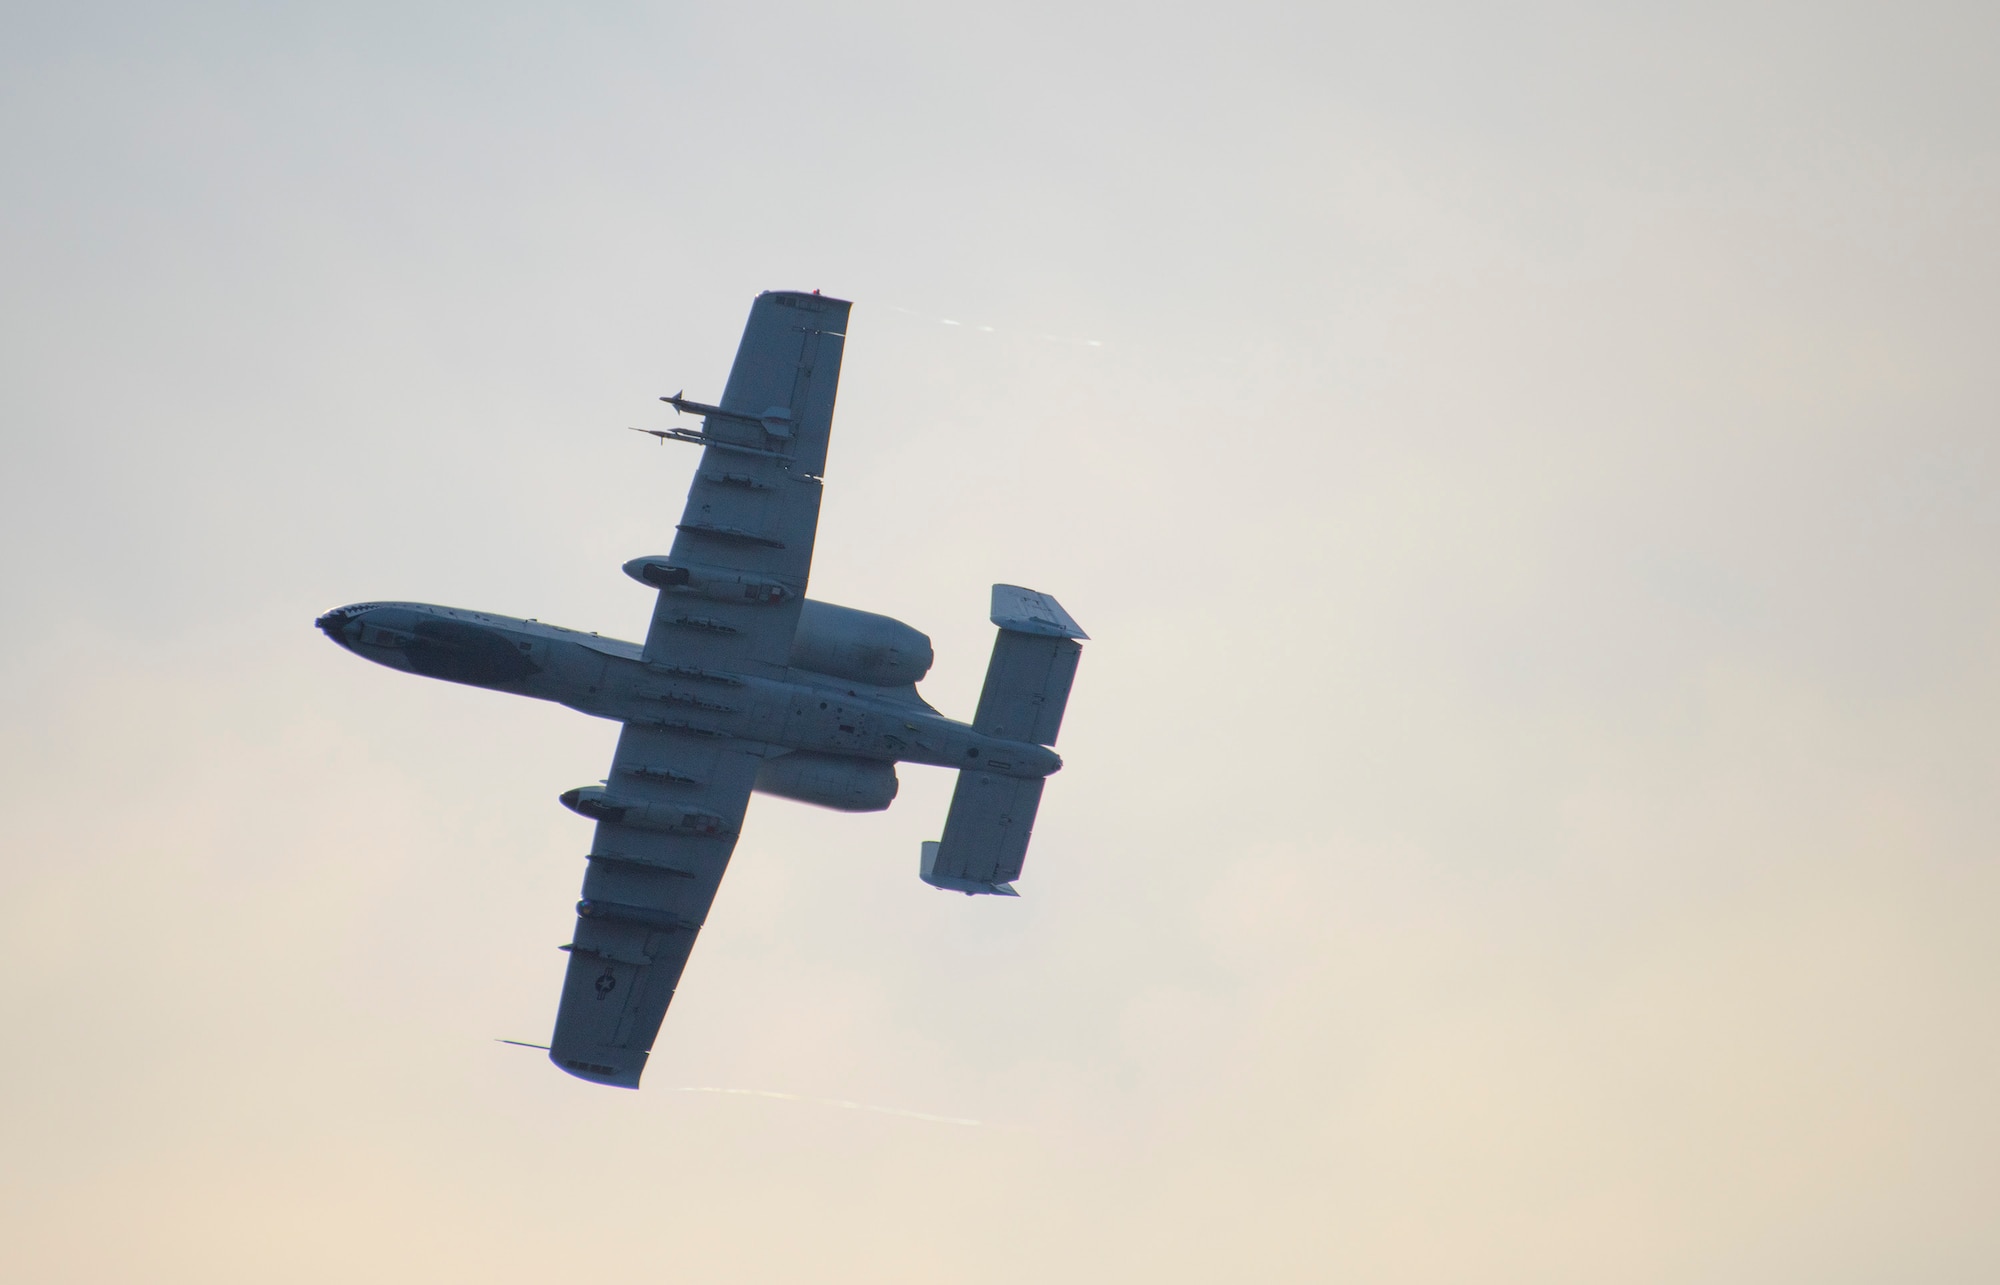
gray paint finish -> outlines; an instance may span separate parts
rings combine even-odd
[[[335,642],[369,660],[413,673],[549,701],[624,724],[605,783],[565,791],[561,803],[596,823],[549,1055],[562,1070],[595,1083],[635,1088],[758,789],[844,811],[880,810],[896,796],[895,762],[922,763],[961,771],[940,842],[923,844],[919,876],[941,890],[1014,896],[1045,778],[1062,766],[1053,749],[1085,633],[1051,596],[1015,586],[993,586],[992,620],[1000,629],[976,716],[970,724],[943,717],[914,688],[933,660],[929,638],[892,618],[805,599],[850,304],[815,294],[770,291],[756,299],[720,402],[667,398],[677,412],[701,415],[702,427],[659,435],[701,444],[703,454],[669,553],[630,560],[624,570],[659,593],[643,646],[533,621],[420,603],[375,601],[334,609],[315,622]]]

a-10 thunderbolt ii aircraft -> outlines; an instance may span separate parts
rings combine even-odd
[[[1050,596],[1010,585],[993,586],[992,620],[1000,629],[972,723],[942,717],[915,690],[934,659],[928,637],[895,619],[805,598],[850,303],[813,293],[767,292],[756,299],[719,404],[665,397],[676,411],[701,416],[701,429],[640,430],[704,448],[670,553],[631,560],[623,570],[659,592],[643,646],[537,622],[418,603],[365,602],[327,612],[316,626],[358,656],[413,673],[551,701],[623,724],[607,779],[560,795],[568,808],[596,821],[549,1057],[563,1070],[596,1083],[634,1088],[729,861],[753,791],[852,812],[885,809],[897,793],[897,761],[952,767],[960,772],[940,841],[922,844],[920,877],[939,889],[1013,896],[1046,777],[1062,765],[1053,749],[1085,634]]]

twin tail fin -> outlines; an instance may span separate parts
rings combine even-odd
[[[974,722],[974,729],[987,736],[1048,746],[1055,743],[1086,634],[1052,596],[1015,586],[993,586],[991,620],[999,629]],[[1007,776],[969,768],[961,771],[940,841],[923,843],[920,874],[926,884],[967,894],[1018,895],[1010,885],[1020,875],[1045,780]]]

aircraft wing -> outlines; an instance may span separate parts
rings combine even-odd
[[[672,397],[675,407],[703,415],[703,451],[670,554],[629,564],[660,590],[642,657],[666,682],[659,718],[625,724],[606,784],[590,805],[598,819],[550,1054],[559,1067],[588,1080],[634,1088],[733,851],[765,747],[723,735],[704,721],[741,703],[739,674],[782,669],[787,662],[810,570],[830,426],[850,304],[818,295],[769,291],[755,300],[722,397],[715,406]]]
[[[850,304],[844,300],[793,292],[766,292],[755,300],[722,397],[715,406],[670,397],[676,408],[704,415],[699,440],[706,442],[669,557],[646,576],[662,588],[645,646],[646,659],[706,669],[785,665],[808,581],[832,416]]]
[[[627,723],[618,742],[586,873],[550,1054],[556,1065],[582,1078],[620,1087],[635,1087],[735,845],[761,759],[754,751],[681,727]]]

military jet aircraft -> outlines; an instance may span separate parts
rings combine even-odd
[[[559,1068],[588,1081],[634,1089],[737,840],[751,794],[757,791],[851,812],[886,809],[897,792],[896,762],[931,764],[960,771],[940,841],[922,844],[919,876],[934,888],[1013,896],[1046,778],[1062,765],[1053,749],[1085,634],[1052,597],[1012,585],[993,586],[991,619],[1000,629],[972,723],[942,717],[915,690],[934,659],[929,637],[889,617],[805,598],[850,303],[814,293],[766,292],[756,299],[719,403],[664,398],[676,411],[700,416],[701,429],[642,430],[703,449],[670,553],[627,561],[624,572],[659,591],[644,645],[488,613],[409,602],[364,602],[327,612],[315,624],[342,647],[393,669],[550,701],[623,724],[606,780],[560,794],[562,804],[596,822],[549,1057]]]

